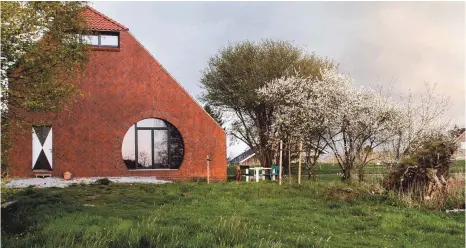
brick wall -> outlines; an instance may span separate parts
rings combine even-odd
[[[206,176],[206,156],[211,155],[211,175],[214,180],[226,180],[226,146],[225,133],[160,65],[129,32],[120,32],[120,49],[95,49],[90,52],[90,58],[82,78],[77,82],[82,94],[76,96],[67,109],[56,115],[47,115],[45,123],[53,125],[53,176],[62,176],[65,171],[69,171],[78,177],[99,176],[153,176],[166,179],[186,179]],[[183,163],[178,170],[167,170],[133,171],[128,170],[123,162],[121,150],[123,138],[128,129],[136,122],[150,117],[164,119],[173,124],[181,132],[185,146],[185,151]],[[32,136],[30,126],[23,132],[13,126],[11,130],[13,145],[9,155],[10,175],[16,177],[29,177],[34,175],[32,168]],[[36,114],[28,114],[30,119],[37,118]]]

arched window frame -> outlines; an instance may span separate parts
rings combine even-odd
[[[151,117],[139,121],[134,124],[130,128],[126,135],[130,134],[131,129],[134,128],[134,144],[130,144],[134,146],[134,164],[127,169],[131,170],[178,170],[182,164],[184,157],[184,143],[182,135],[179,131],[174,125],[167,121],[163,119],[155,118]],[[150,152],[151,166],[141,166],[139,163],[139,143],[138,141],[140,134],[138,131],[150,131],[150,138],[151,148]],[[167,143],[166,147],[167,155],[166,162],[162,163],[156,163],[155,145],[154,138],[154,131],[166,131],[166,137]],[[164,126],[147,126],[147,124],[140,126],[137,124],[149,119],[153,119],[164,122]],[[172,161],[174,154],[179,155],[174,157],[180,158],[180,153],[181,155],[181,159],[176,159]],[[171,154],[171,149],[174,149],[175,153]],[[180,147],[182,149],[181,153],[178,152]],[[172,132],[176,135],[172,137]]]

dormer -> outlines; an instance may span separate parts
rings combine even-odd
[[[130,30],[124,26],[101,13],[91,7],[87,6],[83,13],[83,15],[89,27],[90,31],[89,35],[84,35],[85,41],[95,49],[99,50],[103,49],[104,50],[110,49],[111,50],[117,50],[121,47],[120,40],[120,32]]]

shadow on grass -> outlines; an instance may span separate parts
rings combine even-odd
[[[66,198],[59,194],[55,194],[51,192],[43,190],[38,190],[31,188],[27,188],[17,194],[16,198],[14,203],[6,207],[2,207],[1,212],[2,216],[1,225],[2,234],[15,235],[21,234],[27,231],[41,221],[40,215],[45,217],[49,214],[59,214],[60,212],[64,212],[68,213],[78,211],[82,209],[74,205]],[[57,205],[61,205],[60,209],[57,213]]]

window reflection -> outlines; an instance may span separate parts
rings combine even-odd
[[[138,130],[138,161],[138,166],[142,169],[148,169],[152,168],[151,139],[151,130]]]
[[[98,35],[83,35],[83,41],[85,44],[97,46],[99,45]]]
[[[118,36],[114,35],[101,35],[101,46],[113,46],[118,47]]]
[[[152,118],[139,121],[128,130],[123,140],[122,151],[123,159],[128,169],[177,169],[181,165],[184,155],[184,146],[181,134],[171,123],[163,120]]]
[[[119,33],[117,32],[111,32],[105,31],[107,32],[101,31],[103,32],[94,32],[91,34],[86,35],[82,35],[83,41],[83,43],[94,46],[111,47],[119,47]]]
[[[152,118],[148,118],[150,119],[145,119],[138,122],[137,121],[137,126],[140,127],[167,127],[167,126],[163,120]]]

